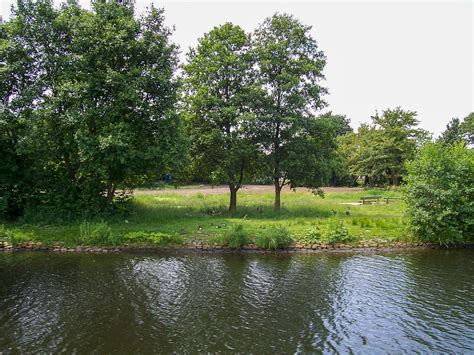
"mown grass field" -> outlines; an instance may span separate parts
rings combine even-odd
[[[255,236],[274,226],[286,228],[294,241],[298,242],[310,231],[316,228],[324,232],[341,223],[357,241],[368,239],[384,239],[389,241],[410,240],[403,214],[405,204],[400,200],[394,200],[387,204],[383,203],[367,205],[347,205],[343,203],[358,202],[361,196],[378,195],[385,197],[401,197],[398,191],[378,190],[342,189],[325,193],[325,198],[318,197],[307,191],[283,191],[282,196],[283,209],[279,213],[273,212],[273,192],[238,192],[238,211],[232,215],[228,211],[228,194],[184,193],[173,190],[166,190],[155,194],[152,190],[149,194],[142,192],[135,197],[132,210],[127,216],[116,216],[104,220],[111,229],[115,243],[120,243],[123,237],[131,232],[158,232],[179,237],[185,244],[196,241],[209,242],[231,230],[235,226],[241,224],[250,237]],[[72,223],[48,225],[4,224],[6,228],[22,235],[21,239],[28,239],[40,241],[47,245],[58,241],[66,246],[74,246],[84,244],[80,237],[80,221]]]

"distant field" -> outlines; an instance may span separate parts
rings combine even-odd
[[[137,231],[156,232],[179,236],[184,242],[201,241],[205,242],[230,230],[233,226],[241,224],[250,235],[257,235],[272,226],[285,227],[296,243],[310,231],[316,227],[323,231],[342,223],[357,240],[380,238],[392,241],[409,239],[403,215],[404,204],[400,199],[387,204],[359,205],[353,206],[346,203],[358,202],[361,196],[372,195],[399,197],[400,192],[381,190],[366,190],[355,188],[327,188],[324,199],[314,195],[306,189],[299,189],[295,192],[285,189],[282,194],[282,211],[278,213],[273,211],[273,194],[271,186],[249,186],[238,193],[238,211],[232,215],[228,211],[228,194],[223,187],[212,188],[205,186],[178,189],[154,190],[141,190],[137,192],[132,212],[124,217],[115,217],[105,220],[118,238],[128,233]],[[79,235],[80,222],[61,225],[19,225],[7,227],[29,234],[32,239],[40,240],[48,244],[58,241],[71,246],[80,244]]]

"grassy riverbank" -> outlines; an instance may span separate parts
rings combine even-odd
[[[227,210],[228,194],[207,194],[205,190],[202,192],[184,193],[180,190],[147,191],[137,194],[132,210],[127,216],[110,218],[103,220],[50,225],[4,224],[3,235],[8,232],[14,244],[28,240],[39,241],[46,245],[60,243],[65,246],[72,246],[92,244],[98,245],[131,244],[143,245],[148,244],[189,244],[198,242],[207,243],[226,244],[224,238],[240,224],[251,242],[257,236],[284,229],[294,243],[310,244],[319,239],[326,241],[338,233],[352,243],[375,239],[382,239],[389,242],[410,240],[403,217],[404,203],[400,200],[392,200],[389,204],[355,205],[346,204],[358,202],[361,196],[376,195],[387,197],[400,197],[399,192],[382,190],[336,189],[326,193],[325,199],[317,197],[308,191],[300,190],[296,192],[286,191],[282,194],[283,208],[281,212],[275,213],[272,208],[273,196],[272,192],[240,192],[238,196],[238,211],[231,215]]]

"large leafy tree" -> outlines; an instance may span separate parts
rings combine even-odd
[[[360,178],[364,184],[372,186],[389,185],[399,185],[405,172],[405,161],[413,159],[417,148],[430,138],[429,133],[417,127],[416,112],[403,110],[399,107],[393,110],[389,109],[372,117],[372,124],[362,124],[356,133],[348,134],[340,140],[347,158],[351,173]]]
[[[357,132],[351,133],[340,137],[339,141],[341,154],[345,159],[349,168],[350,173],[360,179],[363,184],[373,186],[386,184],[387,180],[387,176],[386,171],[388,162],[386,156],[382,154],[379,148],[386,145],[386,138],[381,131],[367,124],[363,124],[359,127]]]
[[[91,11],[81,9],[75,2],[69,2],[58,9],[53,8],[50,1],[20,0],[11,20],[1,27],[14,28],[5,35],[9,46],[29,50],[27,57],[31,62],[27,76],[32,95],[25,93],[26,101],[19,103],[20,110],[12,111],[14,118],[25,126],[20,140],[24,146],[21,150],[32,160],[33,151],[36,173],[27,178],[41,192],[28,202],[54,208],[96,211],[113,202],[117,190],[131,189],[144,177],[163,173],[172,168],[179,153],[179,120],[174,112],[177,86],[174,73],[177,63],[176,47],[170,42],[170,30],[165,27],[162,11],[153,8],[139,19],[134,17],[133,6],[114,2],[95,1]],[[6,58],[6,68],[11,68],[14,80],[21,69],[15,69],[15,58]],[[14,91],[7,99],[9,103],[17,99],[18,95]],[[28,120],[22,119],[28,113]]]
[[[215,181],[222,181],[229,185],[230,193],[229,211],[235,211],[237,202],[237,192],[240,188],[246,176],[252,173],[256,154],[255,148],[250,139],[249,129],[252,118],[249,108],[249,100],[253,85],[253,64],[249,50],[250,42],[249,36],[238,26],[227,23],[219,27],[214,28],[200,39],[197,48],[190,51],[188,55],[188,63],[184,65],[185,81],[185,96],[187,120],[192,144],[191,153],[195,165],[197,169]]]
[[[26,204],[32,202],[39,192],[36,187],[41,171],[38,162],[43,156],[29,146],[31,133],[34,128],[33,120],[36,112],[41,106],[44,101],[43,94],[47,87],[48,79],[48,69],[44,66],[47,48],[43,45],[39,45],[40,41],[50,41],[53,34],[53,23],[57,15],[50,0],[39,0],[35,2],[29,1],[18,1],[17,7],[12,10],[11,20],[0,23],[0,179],[0,211],[10,218],[18,217],[23,211]]]
[[[320,168],[325,162],[322,148],[325,142],[324,137],[327,133],[326,126],[315,117],[315,113],[324,105],[322,97],[327,91],[319,84],[324,77],[322,72],[326,62],[326,57],[310,34],[311,27],[302,24],[292,16],[276,14],[263,22],[254,33],[253,42],[253,51],[255,58],[260,90],[253,101],[258,124],[255,130],[255,139],[261,151],[265,156],[265,166],[275,186],[275,209],[279,210],[281,206],[280,197],[281,190],[285,185],[296,186],[302,185],[315,188],[321,186]]]
[[[114,3],[94,2],[93,12],[82,11],[76,16],[64,14],[64,20],[73,33],[66,70],[71,74],[61,78],[57,84],[58,100],[52,100],[49,109],[54,110],[60,125],[74,124],[74,135],[65,138],[77,151],[77,161],[81,163],[74,167],[68,167],[65,159],[60,159],[66,170],[73,169],[73,179],[82,179],[88,188],[97,189],[97,193],[105,192],[107,202],[111,202],[117,188],[131,188],[144,176],[157,173],[161,174],[168,169],[176,156],[176,141],[179,130],[177,118],[174,112],[177,85],[173,75],[177,62],[175,46],[169,42],[170,31],[164,25],[162,11],[154,8],[138,20],[134,18],[132,8]],[[63,153],[62,144],[55,147],[59,152]],[[64,102],[70,102],[69,108],[63,109]]]

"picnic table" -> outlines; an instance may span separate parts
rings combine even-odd
[[[379,203],[381,199],[384,199],[387,204],[388,204],[390,200],[401,200],[401,198],[399,197],[384,197],[376,195],[372,196],[362,196],[360,199],[362,203],[363,204],[375,202]]]
[[[372,202],[376,202],[378,203],[382,197],[383,196],[363,196],[359,199],[362,201],[362,204],[370,203]]]

